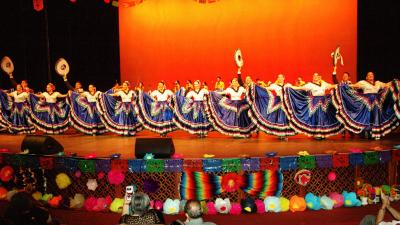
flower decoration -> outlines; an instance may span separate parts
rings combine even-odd
[[[110,184],[119,185],[124,181],[125,177],[125,176],[120,170],[112,169],[109,173],[108,171],[108,176],[107,174],[108,180]]]
[[[320,198],[312,193],[307,193],[305,197],[306,204],[308,209],[315,210],[319,210],[321,209]]]
[[[0,200],[5,200],[7,196],[7,192],[8,192],[6,188],[1,186],[0,187]]]
[[[60,173],[57,175],[55,180],[57,185],[59,189],[64,189],[68,187],[71,183],[71,180],[67,174],[63,173]]]
[[[300,156],[306,156],[311,155],[306,151],[299,151],[298,154]]]
[[[100,172],[97,174],[97,178],[100,180],[104,178],[105,174],[104,172]]]
[[[51,207],[56,208],[59,206],[62,199],[62,197],[63,196],[60,195],[56,196],[50,199],[48,202]]]
[[[233,173],[228,173],[222,177],[221,185],[223,190],[223,191],[230,192],[234,192],[238,190],[243,184],[243,178],[239,174]]]
[[[332,192],[334,193],[330,193],[329,198],[332,199],[333,203],[333,207],[336,208],[343,206],[344,202],[344,198],[343,195],[340,194],[336,192]]]
[[[42,195],[42,196],[41,200],[45,202],[47,202],[51,199],[53,198],[53,194],[45,193],[47,194]]]
[[[344,200],[344,206],[347,207],[361,206],[361,201],[357,199],[356,194],[355,192],[349,192],[345,191],[342,193]]]
[[[213,202],[209,202],[205,205],[207,206],[207,210],[209,215],[216,215],[217,213],[217,211],[214,203]]]
[[[325,195],[320,198],[321,207],[326,210],[332,210],[334,205],[334,201],[330,198]]]
[[[14,176],[14,169],[10,166],[4,166],[0,171],[0,180],[5,183],[9,182]]]
[[[42,193],[38,191],[37,191],[32,194],[33,199],[35,199],[37,201],[41,200],[42,196]]]
[[[270,212],[277,212],[281,211],[281,205],[280,198],[274,196],[270,196],[266,198],[265,198],[264,202],[265,206],[265,211]]]
[[[306,202],[304,198],[296,195],[295,195],[290,198],[290,200],[289,207],[290,211],[294,212],[299,211],[305,211],[306,209]]]
[[[299,184],[303,186],[306,186],[309,182],[311,178],[311,171],[305,169],[301,169],[303,170],[300,170],[296,173],[294,178],[297,184]]]
[[[336,180],[336,173],[334,171],[330,171],[332,172],[329,172],[327,177],[329,181],[333,182],[334,181]]]
[[[229,199],[227,198],[223,199],[221,198],[217,198],[215,202],[215,206],[218,213],[225,214],[226,214],[230,211],[231,207],[231,204]]]
[[[86,184],[87,188],[92,191],[95,191],[97,189],[98,185],[97,180],[95,179],[88,179],[87,183]]]
[[[176,154],[173,154],[171,158],[174,159],[183,159],[184,157],[184,155],[179,153],[174,153]]]
[[[124,203],[124,199],[122,198],[115,198],[112,202],[110,206],[110,211],[117,213],[121,213],[122,211],[123,205]]]
[[[289,199],[288,199],[284,197],[280,197],[279,200],[280,200],[281,212],[285,212],[289,211],[289,207],[290,203]]]
[[[253,213],[257,212],[257,207],[255,203],[254,199],[253,199],[249,197],[246,198],[241,200],[241,204],[240,204],[242,209],[242,213],[246,214],[249,213]]]
[[[82,174],[80,170],[76,170],[78,171],[74,171],[76,172],[74,173],[75,177],[80,178]]]
[[[255,203],[257,208],[257,213],[261,214],[264,213],[265,213],[265,206],[263,201],[259,199],[257,199],[256,201],[255,199]]]
[[[213,154],[205,154],[204,153],[203,158],[212,158],[216,156]]]
[[[98,156],[94,153],[90,153],[86,155],[85,154],[84,159],[93,159],[97,157]]]
[[[179,209],[180,201],[177,199],[173,200],[169,198],[164,202],[163,209],[163,213],[169,215],[177,214],[179,213]]]
[[[154,154],[150,153],[146,153],[144,157],[142,158],[145,160],[150,160],[154,159],[155,155],[154,157]]]
[[[241,207],[242,206],[238,203],[232,203],[231,209],[230,209],[229,213],[232,215],[240,215],[242,210]]]
[[[83,195],[83,194],[76,193],[74,196],[74,198],[70,198],[70,203],[69,207],[73,209],[79,209],[83,207],[85,200],[85,199]]]
[[[155,193],[159,190],[160,186],[158,181],[152,180],[154,179],[148,178],[150,179],[145,179],[143,182],[143,188],[144,192],[149,193]]]

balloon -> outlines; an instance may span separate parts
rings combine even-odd
[[[14,173],[14,169],[10,166],[4,166],[0,171],[0,177],[1,181],[2,181],[6,183],[10,181],[13,177]]]

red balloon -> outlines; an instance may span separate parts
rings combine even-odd
[[[0,177],[1,181],[2,181],[6,183],[10,181],[13,177],[14,173],[14,169],[10,166],[4,166],[0,171]]]

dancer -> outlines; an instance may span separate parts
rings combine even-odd
[[[126,81],[122,83],[121,90],[117,90],[110,94],[104,93],[99,93],[98,103],[97,105],[101,120],[108,130],[115,133],[122,135],[129,136],[134,136],[137,132],[142,130],[142,126],[139,122],[137,116],[135,112],[135,101],[136,95],[134,91],[130,89],[130,83]]]
[[[200,137],[206,136],[208,132],[212,130],[212,126],[209,122],[205,110],[205,102],[204,104],[205,97],[208,93],[208,91],[204,89],[201,89],[201,84],[199,80],[194,81],[194,89],[188,92],[185,97],[179,95],[175,95],[175,102],[176,104],[174,108],[175,117],[173,119],[177,127],[190,133],[198,135]]]
[[[333,71],[332,75],[332,79],[334,83],[335,84],[344,83],[351,84],[352,82],[350,80],[350,74],[348,72],[344,72],[342,76],[342,81],[340,82],[338,81],[337,76],[337,68],[335,65]]]
[[[217,76],[216,78],[217,80],[215,84],[215,91],[221,92],[225,89],[225,85],[220,76]]]
[[[251,120],[248,115],[249,105],[245,98],[246,91],[243,87],[239,85],[237,78],[233,78],[231,82],[231,86],[222,92],[210,92],[209,96],[207,96],[206,112],[209,120],[216,130],[217,130],[223,134],[235,137],[250,137],[251,133],[255,132],[257,127]]]
[[[138,115],[139,120],[144,126],[146,128],[154,132],[158,133],[162,136],[166,136],[167,133],[177,129],[173,120],[173,107],[171,103],[174,94],[170,90],[166,89],[164,82],[160,81],[157,86],[157,90],[153,91],[150,95],[141,91],[139,93],[138,103],[136,106],[136,111]],[[180,96],[182,95],[178,92],[175,94]]]
[[[17,84],[16,91],[11,92],[6,94],[13,99],[9,101],[8,111],[2,107],[0,115],[0,121],[6,122],[9,132],[15,134],[29,134],[35,132],[35,127],[30,119],[30,109],[27,101],[29,94],[23,91],[21,84]]]
[[[286,113],[289,119],[290,126],[297,132],[312,136],[317,139],[322,139],[339,133],[343,131],[344,127],[336,118],[336,109],[332,102],[332,96],[328,91],[336,86],[322,81],[321,77],[318,73],[314,73],[312,82],[306,84],[300,87],[295,86],[289,87],[285,87],[284,92],[284,105]]]
[[[70,99],[71,111],[70,122],[74,128],[86,134],[93,135],[101,134],[106,132],[107,130],[100,118],[100,114],[96,106],[101,92],[97,91],[95,86],[91,83],[88,87],[88,91],[81,93],[78,91],[70,92]]]
[[[258,128],[266,133],[270,134],[275,135],[283,139],[287,136],[295,135],[297,133],[290,127],[288,119],[285,113],[282,101],[283,89],[285,82],[285,78],[283,74],[279,74],[275,82],[268,87],[263,87],[257,84],[252,84],[248,90],[247,94],[247,98],[250,106],[249,115],[253,122]]]
[[[69,121],[69,114],[70,108],[66,101],[56,101],[60,98],[64,98],[68,96],[65,94],[61,94],[55,91],[56,87],[50,82],[46,87],[46,92],[38,94],[30,94],[29,98],[31,110],[31,114],[30,114],[32,122],[35,124],[36,128],[48,134],[58,134],[62,133],[68,129]]]
[[[345,126],[349,130],[355,133],[359,133],[364,132],[365,137],[379,139],[393,130],[399,125],[399,121],[397,117],[393,106],[396,104],[396,100],[390,87],[391,83],[383,83],[375,80],[373,72],[368,72],[365,79],[353,85],[344,84],[340,85],[335,94],[335,103],[338,108],[338,118]],[[357,92],[354,88],[362,90],[362,94]]]

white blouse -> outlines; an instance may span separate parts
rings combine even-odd
[[[42,93],[42,94],[46,100],[47,103],[55,103],[57,102],[57,98],[62,95],[58,92],[54,92],[50,95],[49,93],[45,92]]]
[[[171,97],[172,95],[173,97],[173,92],[169,90],[166,90],[163,92],[162,93],[157,90],[156,90],[152,92],[151,92],[150,96],[157,101],[166,101],[170,99]]]
[[[229,95],[230,95],[230,99],[233,100],[240,100],[242,99],[242,95],[246,93],[246,92],[245,88],[241,87],[240,86],[236,92],[233,88],[230,87],[226,89],[223,93]]]
[[[121,97],[122,102],[130,102],[132,101],[132,97],[136,96],[135,95],[134,91],[130,90],[131,91],[127,91],[129,92],[127,93],[123,91],[118,91],[116,94]]]
[[[101,92],[100,91],[96,91],[94,95],[90,94],[90,92],[86,91],[82,93],[83,96],[87,98],[88,102],[96,102]]]
[[[202,101],[204,100],[204,96],[209,93],[208,92],[208,91],[204,89],[202,89],[198,92],[197,92],[193,90],[189,92],[186,96],[188,98],[193,98],[194,101]]]
[[[283,91],[281,90],[283,90],[283,86],[281,86],[275,83],[271,84],[268,88],[270,90],[272,90],[276,92],[277,96],[281,97],[282,98]]]
[[[320,85],[310,82],[304,85],[303,88],[306,90],[311,91],[312,95],[315,96],[323,96],[325,95],[325,91],[330,88],[330,86],[327,82],[323,81],[321,81],[321,85]]]
[[[378,93],[380,89],[384,88],[384,83],[377,81],[373,84],[370,83],[370,82],[363,80],[357,83],[363,91],[364,94],[373,94]]]
[[[11,93],[12,97],[14,98],[14,102],[18,103],[25,102],[27,99],[29,95],[27,92],[23,92],[19,94],[18,95],[17,91],[15,91]]]

